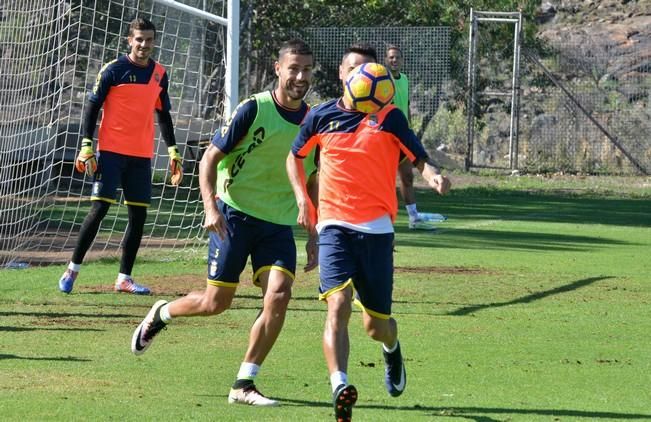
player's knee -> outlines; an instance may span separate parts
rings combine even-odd
[[[370,318],[366,320],[364,324],[367,335],[376,341],[384,342],[390,333],[390,327],[388,321],[376,318]]]
[[[265,305],[268,304],[272,307],[276,309],[286,309],[288,305],[291,298],[292,293],[291,286],[282,286],[279,288],[272,290],[268,290],[265,296]]]
[[[147,207],[128,205],[128,215],[132,227],[143,229],[146,221],[147,211]]]
[[[401,182],[405,185],[409,186],[413,186],[414,176],[411,170],[407,171],[401,171],[400,174]]]
[[[350,301],[346,299],[343,295],[335,295],[328,298],[328,313],[327,317],[329,322],[332,326],[340,326],[347,325],[349,320],[352,313],[352,307]]]
[[[221,313],[230,308],[232,300],[226,300],[222,298],[212,298],[204,296],[201,301],[201,312],[205,315],[217,315]]]
[[[92,202],[91,208],[88,215],[88,218],[97,221],[101,221],[106,215],[110,207],[110,203],[102,201],[97,200]]]

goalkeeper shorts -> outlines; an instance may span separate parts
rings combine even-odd
[[[152,175],[151,160],[147,158],[129,156],[103,150],[99,155],[97,172],[95,173],[91,200],[98,200],[116,204],[117,187],[121,186],[123,191],[125,204],[148,207],[150,205],[152,188],[151,179]]]

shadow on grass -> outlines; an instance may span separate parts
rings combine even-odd
[[[36,331],[93,331],[97,332],[104,331],[106,330],[91,328],[61,328],[39,327],[22,327],[4,326],[0,326],[0,332],[13,332]]]
[[[651,206],[651,198],[629,198],[614,195],[607,197],[597,193],[566,191],[543,191],[507,190],[500,188],[468,187],[462,189],[452,190],[449,195],[443,196],[434,195],[426,189],[416,189],[419,210],[440,213],[456,220],[473,219],[502,219],[506,220],[588,224],[602,224],[635,227],[651,227],[651,217],[647,211]]]
[[[625,420],[642,419],[651,419],[651,414],[626,413],[601,411],[588,411],[565,409],[526,409],[504,408],[478,407],[439,407],[416,405],[411,407],[401,406],[369,405],[357,404],[354,409],[375,409],[405,412],[409,411],[423,413],[433,417],[445,417],[464,418],[480,422],[486,422],[499,421],[503,419],[494,419],[481,413],[488,414],[526,415],[539,416],[573,417],[591,419],[621,419]],[[280,397],[272,397],[284,403],[312,407],[331,408],[333,403],[299,400]]]
[[[22,356],[11,354],[0,354],[0,360],[14,359],[21,360],[49,361],[59,361],[82,362],[91,362],[91,359],[78,358],[69,356],[70,357],[30,357]]]
[[[135,316],[131,314],[112,314],[90,313],[79,313],[49,312],[27,312],[13,311],[9,312],[5,311],[0,311],[0,316],[30,316],[34,317],[57,318],[75,317],[86,318],[132,318]]]
[[[463,307],[445,314],[445,315],[456,316],[461,316],[470,314],[484,309],[500,307],[518,304],[525,304],[551,296],[575,290],[592,284],[598,281],[613,278],[612,276],[603,276],[599,277],[594,277],[578,280],[568,284],[552,289],[531,294],[505,302],[496,302],[485,304],[481,304]]]
[[[431,247],[446,249],[471,249],[504,250],[555,251],[588,252],[608,246],[619,245],[629,245],[633,243],[600,237],[569,235],[558,233],[518,232],[510,230],[506,231],[454,227],[448,228],[441,227],[437,232],[430,233],[414,232],[396,225],[396,251],[400,254],[400,246]],[[481,226],[482,222],[476,223]]]

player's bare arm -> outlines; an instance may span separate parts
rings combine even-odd
[[[199,173],[199,182],[205,213],[205,217],[203,226],[206,230],[216,232],[222,240],[227,235],[227,228],[224,217],[217,207],[215,200],[216,192],[215,187],[217,179],[217,163],[226,155],[211,143],[206,150],[200,162]]]
[[[318,246],[317,242],[318,238],[316,231],[308,231],[308,239],[305,246],[307,257],[307,262],[304,267],[304,271],[309,272],[318,266]],[[318,173],[314,172],[308,179],[307,186],[307,191],[312,204],[318,204]]]
[[[441,195],[448,193],[451,187],[451,183],[449,179],[441,174],[439,169],[429,157],[427,161],[419,160],[416,166],[422,176],[428,183],[431,188]]]
[[[295,195],[298,208],[298,213],[297,222],[300,226],[305,228],[310,233],[315,233],[316,211],[308,193],[305,178],[305,172],[302,159],[297,157],[291,152],[286,159],[286,167],[289,180]]]

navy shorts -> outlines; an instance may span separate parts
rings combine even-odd
[[[356,292],[356,300],[369,315],[383,319],[388,319],[391,314],[393,279],[393,233],[379,234],[369,234],[338,226],[327,226],[321,230],[319,235],[320,299],[325,299],[331,294],[352,284]]]
[[[91,200],[98,200],[116,204],[116,195],[118,186],[122,187],[126,205],[132,205],[148,207],[151,201],[152,186],[151,181],[152,172],[151,167],[151,160],[147,158],[129,156],[103,150],[99,155],[98,162],[98,168],[94,178]]]
[[[281,225],[256,218],[237,210],[218,199],[217,205],[227,221],[228,234],[223,240],[214,232],[209,232],[208,271],[208,283],[217,286],[236,287],[239,282],[239,278],[246,265],[249,255],[251,258],[254,284],[259,285],[259,277],[262,272],[274,269],[285,273],[294,279],[296,264],[296,246],[291,226]]]

